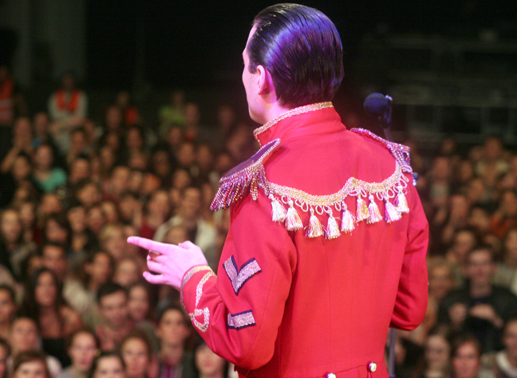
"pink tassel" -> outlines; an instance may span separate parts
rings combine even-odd
[[[403,192],[403,189],[400,185],[398,188],[398,194],[395,201],[395,205],[399,213],[403,214],[405,213],[409,213],[409,209],[408,205],[407,200]]]
[[[308,229],[306,235],[307,237],[312,238],[318,237],[323,235],[324,234],[322,225],[317,217],[314,213],[314,209],[310,207],[310,217]]]
[[[329,216],[329,219],[327,224],[326,233],[326,238],[328,239],[332,239],[336,238],[340,236],[340,231],[336,220],[333,216],[333,212],[330,208],[327,212]]]
[[[279,203],[277,199],[271,194],[270,193],[269,198],[271,200],[272,208],[272,220],[275,222],[284,222],[286,218],[287,214],[287,213],[283,205]]]
[[[392,203],[390,203],[388,199],[385,199],[385,219],[387,223],[390,223],[395,221],[400,220],[401,216],[400,212],[398,211]]]
[[[369,216],[367,220],[367,224],[372,224],[378,222],[383,219],[380,213],[380,212],[372,194],[370,194],[369,197],[370,203],[368,206]]]
[[[365,201],[362,198],[360,193],[357,198],[357,205],[356,216],[357,222],[363,221],[364,220],[368,218],[369,216],[368,206],[367,206]]]
[[[285,222],[286,229],[289,231],[295,231],[300,229],[304,227],[303,226],[301,219],[296,210],[294,207],[294,204],[292,200],[289,200],[289,209],[287,210],[287,214]]]
[[[351,212],[347,209],[347,205],[343,202],[342,207],[343,205],[343,210],[341,224],[340,230],[343,232],[347,233],[351,232],[355,229],[354,220],[355,222],[354,217]]]

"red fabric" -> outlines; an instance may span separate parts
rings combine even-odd
[[[289,233],[282,224],[271,222],[271,202],[261,190],[256,202],[249,195],[232,206],[230,230],[223,250],[217,276],[207,280],[199,296],[198,284],[207,272],[196,272],[183,288],[184,304],[189,313],[206,307],[210,312],[208,329],[200,334],[215,352],[237,365],[241,377],[323,377],[332,372],[338,377],[387,377],[383,354],[389,325],[404,329],[413,329],[422,321],[426,310],[428,281],[425,256],[428,242],[428,224],[415,188],[409,183],[406,195],[410,210],[401,220],[388,224],[383,221],[374,224],[358,223],[352,234],[341,234],[337,239],[307,238],[304,229]],[[332,194],[339,191],[351,176],[370,182],[380,182],[392,175],[395,169],[395,161],[390,152],[378,142],[347,131],[334,109],[330,108],[286,118],[258,137],[262,145],[275,138],[281,138],[281,144],[265,163],[266,176],[270,182],[299,189],[314,195]],[[262,270],[247,281],[236,295],[223,265],[233,255],[238,268],[254,257]],[[228,313],[237,314],[252,310],[256,325],[237,330],[227,328]],[[347,199],[348,208],[355,214],[355,197]],[[379,366],[374,373],[369,373],[366,366],[373,361]],[[310,215],[299,211],[305,226]],[[196,307],[196,294],[200,300]]]
[[[12,78],[7,77],[0,87],[0,124],[11,124],[14,119],[14,103],[13,99],[14,91],[14,82]]]
[[[80,92],[79,90],[75,90],[70,94],[70,98],[66,101],[66,91],[62,89],[57,91],[56,96],[56,101],[58,108],[62,111],[67,111],[73,113],[77,108],[79,102]]]

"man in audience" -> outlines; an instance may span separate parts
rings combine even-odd
[[[115,283],[110,282],[101,286],[97,293],[97,303],[101,317],[101,323],[95,327],[95,332],[100,342],[100,348],[104,351],[114,350],[119,346],[125,336],[133,330],[134,325],[129,316],[128,303],[128,295],[126,289],[120,285]]]
[[[517,298],[509,290],[492,284],[491,279],[495,269],[492,250],[488,246],[478,246],[468,253],[464,270],[464,274],[468,281],[462,288],[453,291],[442,300],[439,312],[439,322],[450,323],[455,330],[471,332],[479,339],[485,352],[499,349],[501,345],[501,334],[504,323],[511,316],[517,314]]]

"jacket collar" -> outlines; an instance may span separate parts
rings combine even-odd
[[[278,138],[284,141],[296,137],[300,137],[332,132],[341,131],[347,128],[341,122],[341,118],[335,110],[331,102],[322,102],[303,106],[292,109],[284,113],[260,127],[254,130],[254,136],[261,146],[273,140]]]

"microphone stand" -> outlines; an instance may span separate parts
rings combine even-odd
[[[390,131],[391,127],[392,115],[392,97],[386,95],[387,105],[386,109],[383,115],[379,116],[378,119],[381,124],[383,128],[384,134],[387,140],[391,142],[393,141],[393,139]],[[395,354],[396,332],[395,328],[389,328],[389,342],[388,365],[388,373],[390,378],[395,378]]]

